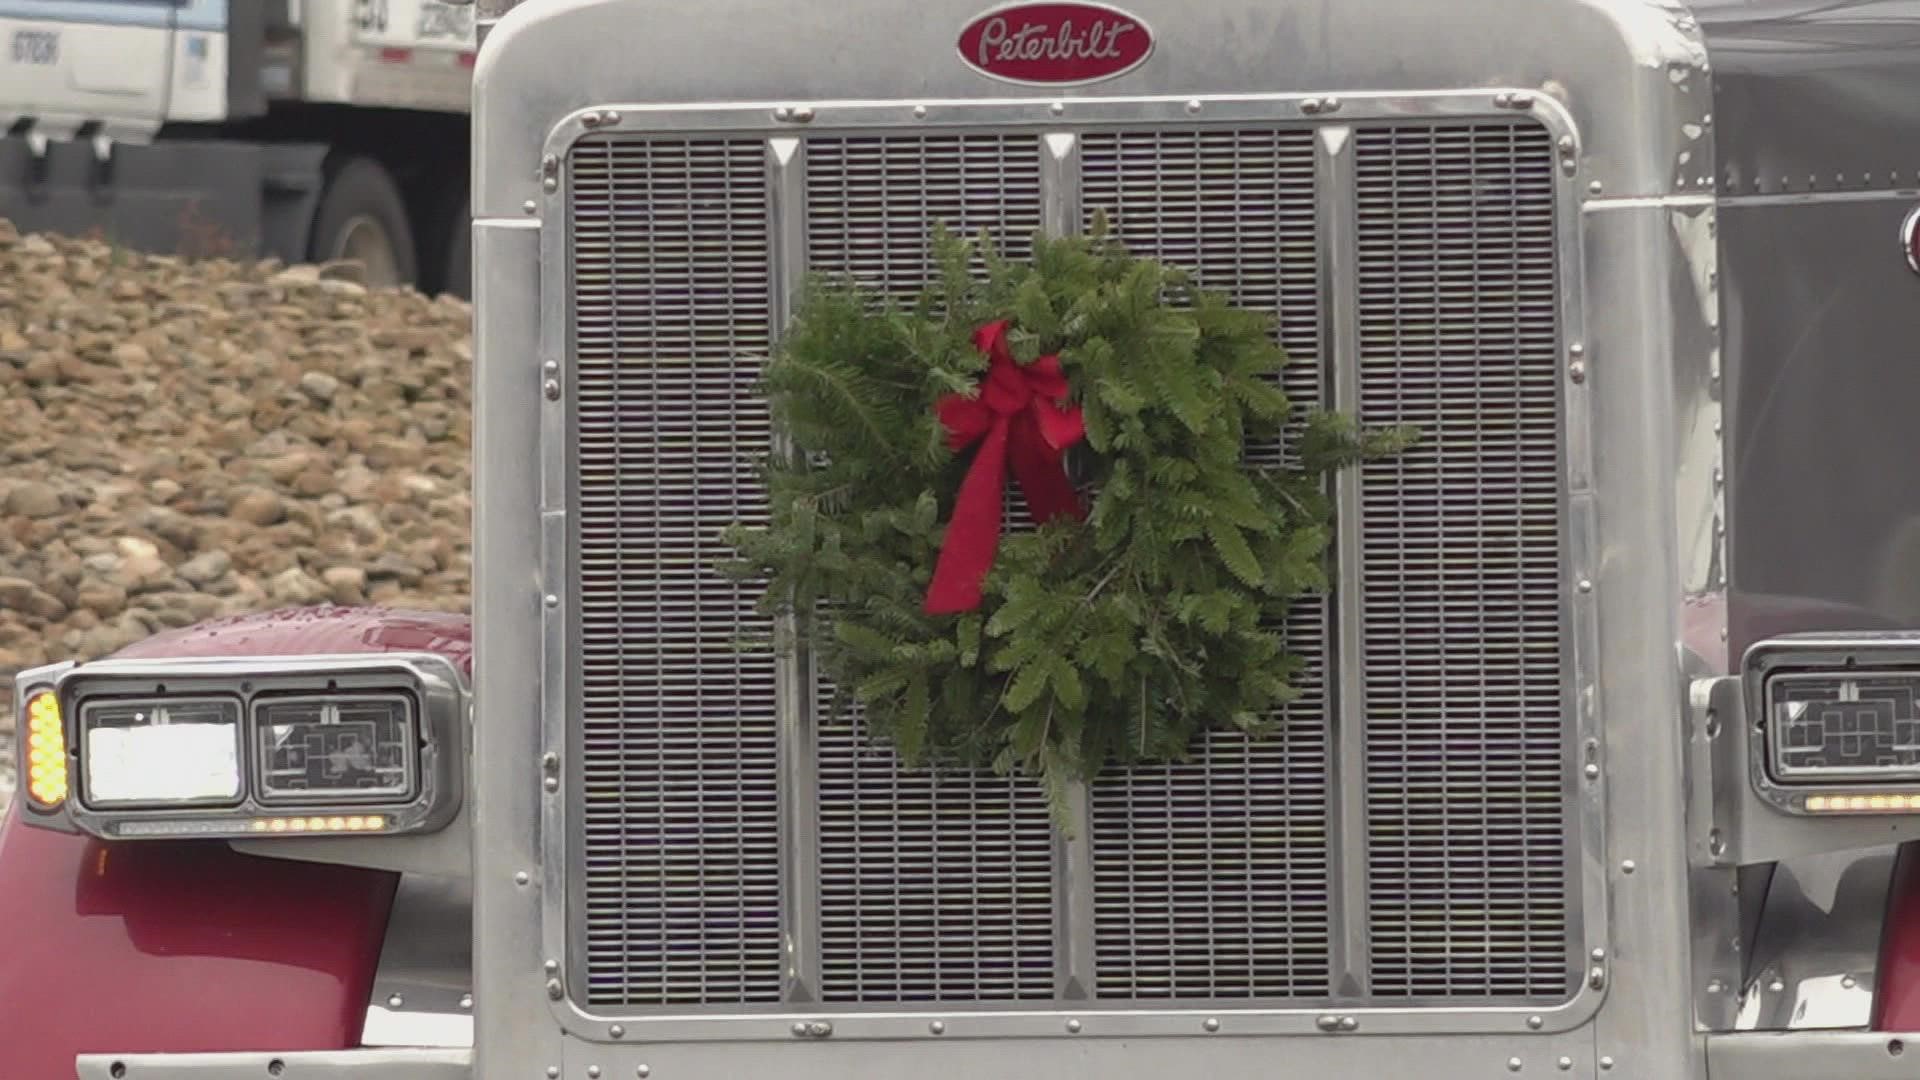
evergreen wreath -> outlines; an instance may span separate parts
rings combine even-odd
[[[1303,664],[1288,652],[1280,628],[1292,600],[1325,586],[1324,556],[1332,528],[1326,477],[1364,458],[1394,452],[1411,441],[1405,430],[1363,431],[1347,418],[1318,412],[1288,431],[1292,461],[1246,449],[1279,441],[1293,410],[1276,377],[1285,360],[1266,315],[1235,308],[1173,267],[1131,255],[1099,225],[1090,236],[1036,240],[1031,259],[1014,261],[936,232],[937,277],[911,305],[896,304],[847,282],[814,277],[760,383],[782,445],[764,464],[770,524],[729,528],[733,575],[764,582],[761,611],[785,617],[835,689],[835,711],[857,699],[869,734],[889,740],[905,763],[985,767],[1039,777],[1060,814],[1068,785],[1116,764],[1181,760],[1205,728],[1265,734]],[[1034,528],[1000,535],[1001,473],[1009,490],[1022,490]]]

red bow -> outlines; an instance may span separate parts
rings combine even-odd
[[[1025,496],[1029,513],[1037,526],[1066,515],[1080,521],[1085,513],[1062,465],[1065,450],[1085,435],[1081,408],[1067,404],[1069,387],[1056,354],[1043,356],[1023,368],[1014,361],[1006,341],[1008,322],[999,320],[976,329],[972,342],[991,359],[978,396],[951,394],[938,400],[935,412],[948,433],[948,445],[957,451],[979,440],[983,442],[962,484],[924,605],[928,614],[944,614],[978,609],[983,581],[994,560],[1000,538],[1004,475],[1009,462]]]

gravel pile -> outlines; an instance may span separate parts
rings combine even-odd
[[[309,266],[186,260],[137,254],[92,241],[19,233],[0,220],[0,598],[0,757],[11,753],[13,672],[51,660],[96,658],[159,630],[225,614],[331,601],[466,610],[470,570],[469,308],[459,299],[364,288],[353,264]],[[12,783],[11,769],[0,759],[0,807]]]

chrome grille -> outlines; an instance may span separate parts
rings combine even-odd
[[[1553,148],[1545,131],[1527,122],[1412,125],[1356,131],[1361,418],[1368,423],[1412,423],[1423,433],[1417,448],[1366,467],[1362,479],[1366,788],[1372,991],[1386,997],[1557,997],[1569,991],[1567,793],[1571,767],[1563,661],[1558,340]]]
[[[600,1007],[778,1000],[781,992],[780,865],[773,655],[742,644],[770,628],[751,612],[752,594],[713,570],[724,551],[716,532],[735,519],[764,518],[764,497],[753,471],[770,438],[766,412],[750,391],[769,340],[770,297],[764,145],[758,140],[626,141],[595,139],[576,145],[570,162],[574,314],[573,423],[577,664],[582,789],[575,804],[585,850],[574,915],[585,936],[585,1000]]]
[[[1089,827],[1073,842],[1053,835],[1039,791],[979,774],[908,772],[860,734],[857,715],[810,729],[775,724],[775,660],[740,641],[767,632],[746,591],[712,573],[721,525],[765,514],[753,470],[771,435],[750,386],[770,337],[776,234],[764,140],[594,135],[569,160],[572,296],[573,584],[568,593],[579,739],[571,860],[586,876],[570,891],[576,964],[588,1005],[616,1010],[775,1002],[788,992],[840,1003],[1047,999],[1064,991],[1119,1002],[1170,998],[1318,1002],[1350,996],[1411,1004],[1553,999],[1568,992],[1579,917],[1571,905],[1560,521],[1554,167],[1550,137],[1525,121],[1357,123],[1350,145],[1357,191],[1316,190],[1316,139],[1310,127],[1087,132],[1067,176],[1087,217],[1103,210],[1132,248],[1193,268],[1202,283],[1279,315],[1280,337],[1296,361],[1283,378],[1301,404],[1327,400],[1329,289],[1356,305],[1361,417],[1420,426],[1421,446],[1362,474],[1360,596],[1360,702],[1334,700],[1332,603],[1300,604],[1286,631],[1312,668],[1270,742],[1209,736],[1186,764],[1108,774],[1089,792]],[[807,264],[903,296],[927,280],[926,233],[936,220],[969,237],[985,228],[1017,256],[1042,219],[1041,142],[1037,135],[916,131],[806,137],[800,161]],[[1353,197],[1358,278],[1329,282],[1320,239],[1329,209]],[[776,758],[810,772],[817,798],[782,832]],[[812,838],[808,911],[780,890],[797,854],[781,837]],[[1367,817],[1336,832],[1332,804],[1357,784]],[[1343,970],[1339,929],[1365,933],[1365,963]],[[782,956],[782,920],[818,944],[818,955]],[[1357,710],[1366,721],[1346,732],[1330,719]],[[811,680],[816,716],[830,688]]]
[[[817,736],[821,994],[828,1001],[984,1000],[1052,997],[1054,989],[1053,841],[1046,801],[1035,785],[984,773],[903,771],[889,750],[864,738],[855,715],[826,720],[830,684],[816,679],[822,723]],[[936,221],[967,238],[985,231],[1008,256],[1024,256],[1040,223],[1038,144],[1032,137],[994,135],[811,139],[806,150],[808,264],[816,271],[847,275],[894,296],[911,296],[929,282],[928,237]]]
[[[1274,736],[1258,742],[1225,732],[1206,735],[1190,763],[1109,774],[1092,789],[1096,987],[1101,998],[1320,998],[1329,988],[1328,722],[1325,681],[1327,608],[1317,596],[1297,605],[1286,626],[1290,648],[1310,662],[1300,699],[1282,710]],[[1188,268],[1202,286],[1224,292],[1239,304],[1273,313],[1290,359],[1282,380],[1302,411],[1321,401],[1319,270],[1313,137],[1309,130],[1093,133],[1083,140],[1082,203],[1088,226],[1101,214],[1130,249]],[[1272,460],[1280,446],[1250,447],[1254,459]]]

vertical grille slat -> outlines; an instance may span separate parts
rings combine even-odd
[[[825,720],[831,685],[818,679],[817,781],[821,924],[821,995],[827,1001],[876,1002],[1047,999],[1054,994],[1053,839],[1045,797],[1034,784],[984,773],[905,771],[887,748],[867,740],[856,713]],[[1010,258],[1027,255],[1041,220],[1039,145],[1033,136],[990,134],[810,139],[806,159],[808,264],[816,271],[849,275],[864,286],[904,300],[924,288],[933,272],[927,241],[936,222],[968,240],[984,232]]]
[[[770,337],[764,149],[760,141],[593,141],[576,145],[570,165],[575,324],[572,408],[575,474],[574,604],[581,646],[578,664],[582,789],[577,805],[585,843],[583,894],[576,909],[586,940],[586,999],[590,1005],[633,1007],[779,1000],[781,984],[779,849],[773,656],[741,647],[741,639],[770,629],[753,611],[750,592],[714,573],[719,530],[735,519],[765,520],[764,498],[750,467],[770,439],[770,423],[750,389]]]
[[[1552,147],[1547,132],[1527,122],[1485,122],[1369,128],[1356,132],[1361,419],[1372,424],[1411,423],[1422,431],[1421,443],[1397,458],[1368,464],[1362,475],[1364,656],[1369,896],[1373,992],[1387,998],[1558,998],[1570,989],[1566,779],[1569,767],[1563,663],[1558,339]]]
[[[1329,991],[1328,729],[1325,667],[1328,610],[1323,597],[1309,597],[1295,607],[1285,627],[1291,649],[1310,662],[1299,699],[1282,711],[1274,736],[1258,742],[1224,732],[1205,735],[1190,763],[1112,773],[1094,785],[1092,794],[1097,992],[1102,998],[1323,998]],[[1309,130],[1101,132],[1084,137],[1082,203],[1089,229],[1098,214],[1131,250],[1188,269],[1201,286],[1223,292],[1238,304],[1272,313],[1291,360],[1281,378],[1301,413],[1321,403],[1323,391],[1313,135]],[[1249,447],[1252,460],[1274,462],[1282,446]]]

